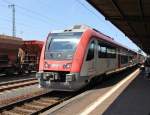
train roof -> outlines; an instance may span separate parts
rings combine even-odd
[[[116,45],[127,50],[132,52],[136,53],[138,52],[134,50],[129,48],[130,47],[125,46],[122,44],[116,41],[112,38],[111,37],[106,35],[95,29],[92,29],[95,31],[99,34],[104,36],[103,39]]]
[[[70,28],[61,30],[54,30],[50,32],[53,33],[58,33],[71,32],[83,32],[90,28],[92,28],[86,25],[75,25]]]
[[[133,52],[137,53],[137,51],[135,51],[132,49],[128,48],[128,47],[121,44],[115,41],[114,38],[113,38],[109,36],[104,34],[98,30],[95,29],[90,27],[91,26],[83,25],[74,25],[74,26],[68,29],[61,30],[57,30],[50,32],[53,33],[57,33],[72,32],[84,32],[88,29],[90,29],[94,31],[98,34],[100,34],[98,36],[102,35],[103,37],[103,39],[116,45],[123,48]]]

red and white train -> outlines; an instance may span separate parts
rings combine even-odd
[[[87,26],[81,25],[76,25],[71,29],[59,31],[56,31],[49,34],[42,50],[39,67],[39,71],[36,75],[37,79],[38,77],[40,87],[48,88],[56,90],[63,90],[72,91],[77,90],[89,83],[92,79],[103,74],[107,74],[116,71],[124,69],[128,67],[133,66],[143,61],[144,60],[139,60],[141,55],[137,55],[137,53],[123,46],[116,42],[111,38],[98,31]]]

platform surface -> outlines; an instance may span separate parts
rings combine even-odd
[[[135,75],[134,75],[117,90],[107,99],[103,101],[100,105],[96,106],[91,112],[84,111],[88,108],[89,109],[91,105],[94,105],[98,98],[102,97],[112,89],[114,89],[111,87],[115,87],[118,83],[112,86],[111,85],[106,87],[105,87],[102,85],[94,89],[82,94],[75,99],[66,104],[64,102],[64,105],[60,107],[58,106],[59,109],[54,110],[56,111],[51,110],[44,113],[44,114],[57,115],[87,115],[86,112],[89,115],[133,115],[150,115],[150,80],[149,80],[144,76],[144,72],[142,72]]]
[[[140,72],[142,73],[128,86],[125,90],[109,107],[104,113],[103,115],[150,115],[150,80],[149,80],[145,77],[144,72]]]

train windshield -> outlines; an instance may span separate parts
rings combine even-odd
[[[74,53],[76,49],[78,42],[79,44],[80,37],[82,33],[80,32],[70,32],[68,33],[53,33],[48,39],[47,45],[46,47],[45,58],[48,59],[62,60],[65,59],[72,59]]]

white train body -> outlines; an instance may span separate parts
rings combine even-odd
[[[123,46],[116,42],[111,38],[89,27],[77,25],[72,28],[73,29],[58,31],[56,31],[49,34],[46,42],[43,48],[41,56],[39,68],[39,72],[37,74],[37,78],[39,79],[39,83],[41,87],[57,90],[65,90],[72,91],[77,90],[89,83],[94,77],[106,74],[124,69],[128,67],[133,66],[139,63],[137,53]]]

